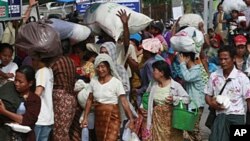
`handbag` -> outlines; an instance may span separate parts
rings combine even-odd
[[[210,130],[213,124],[215,119],[216,119],[217,115],[216,114],[216,110],[210,106],[209,106],[208,110],[209,108],[209,113],[205,123],[205,126],[209,128]],[[232,79],[228,78],[222,88],[218,95],[221,95],[226,85],[229,81],[232,81],[230,80]]]

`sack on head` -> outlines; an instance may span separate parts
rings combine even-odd
[[[182,52],[189,52],[200,53],[202,45],[203,45],[204,41],[204,37],[202,33],[202,32],[197,29],[193,27],[188,27],[180,31],[173,36],[172,36],[170,40],[171,44],[171,45],[175,51]]]
[[[138,33],[140,31],[144,29],[151,23],[152,19],[145,15],[134,11],[127,7],[119,4],[110,2],[100,4],[100,3],[93,4],[87,11],[84,18],[84,24],[91,28],[94,33],[100,34],[100,28],[117,41],[122,34],[123,32],[123,25],[120,18],[116,15],[120,9],[125,10],[127,14],[131,14],[128,23],[130,34]]]
[[[192,13],[190,14],[185,14],[181,17],[179,21],[179,25],[180,27],[187,26],[194,27],[198,29],[198,26],[200,22],[201,22],[205,23],[204,22],[200,15],[196,14],[192,14]],[[191,19],[193,20],[190,20]]]
[[[58,34],[54,29],[46,24],[45,21],[40,21],[38,22],[31,22],[22,26],[19,30],[18,33],[16,40],[15,46],[18,48],[21,48],[29,52],[30,53],[35,52],[39,52],[45,55],[47,56],[45,57],[54,57],[62,54],[61,42]]]

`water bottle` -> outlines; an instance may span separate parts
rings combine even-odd
[[[89,141],[89,131],[87,127],[86,127],[82,129],[81,140],[82,141]]]
[[[178,106],[176,106],[180,109],[184,109],[184,105],[182,101],[183,100],[180,100]]]

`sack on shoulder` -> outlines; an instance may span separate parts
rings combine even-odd
[[[210,130],[214,122],[216,117],[216,113],[215,109],[214,109],[210,107],[209,108],[210,112],[209,113],[205,123],[205,126],[209,128]]]

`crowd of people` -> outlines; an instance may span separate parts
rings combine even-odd
[[[205,41],[200,52],[178,52],[173,49],[170,39],[178,32],[188,27],[179,27],[178,20],[166,27],[161,21],[153,21],[146,29],[134,34],[130,34],[128,24],[131,16],[124,10],[119,10],[117,14],[123,26],[123,36],[117,41],[104,32],[97,38],[91,35],[86,40],[76,43],[69,39],[59,40],[55,39],[53,43],[61,46],[62,54],[51,57],[44,56],[38,52],[31,53],[15,47],[20,43],[15,41],[14,28],[9,28],[0,47],[0,141],[14,140],[33,141],[45,141],[49,140],[60,141],[81,140],[81,128],[89,128],[89,141],[113,141],[122,140],[124,131],[129,128],[133,132],[143,141],[201,141],[201,130],[199,125],[205,104],[216,110],[217,117],[211,127],[210,141],[228,141],[230,125],[239,125],[250,124],[250,49],[249,18],[250,0],[244,0],[249,7],[245,12],[234,10],[229,14],[224,13],[222,4],[218,4],[218,10],[214,15],[214,27],[205,32],[203,23],[199,23],[198,30],[203,33]],[[183,103],[185,109],[190,112],[197,112],[198,117],[192,131],[177,129],[172,126],[174,108]],[[24,133],[12,130],[6,123],[15,123],[30,127],[31,131]],[[82,90],[76,90],[77,80],[81,80],[88,85],[84,86],[85,93],[78,92]],[[30,26],[27,16],[34,3],[29,6],[22,24]],[[71,18],[77,13],[73,13],[68,21],[78,23],[77,17]],[[246,21],[239,21],[239,15],[245,15]],[[86,95],[86,99],[79,98],[80,94]],[[229,106],[224,105],[225,100],[229,100]],[[17,21],[9,23],[11,27]],[[224,96],[219,102],[219,96]],[[50,18],[59,18],[52,15]]]

